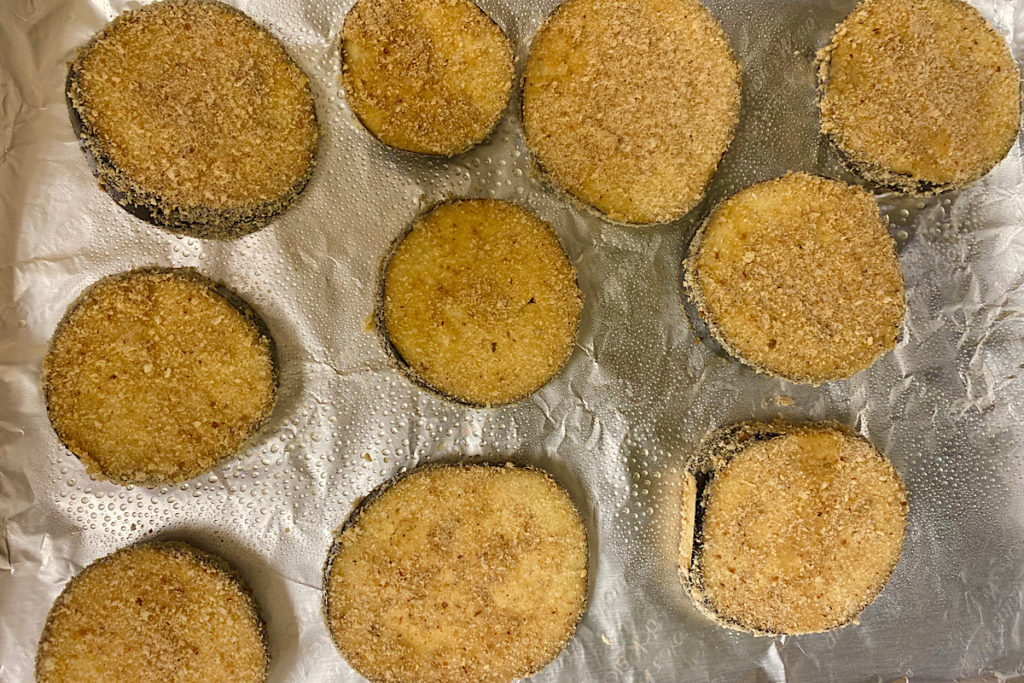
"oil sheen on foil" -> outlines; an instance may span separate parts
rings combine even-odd
[[[285,215],[254,235],[223,244],[173,236],[131,217],[97,187],[68,122],[62,88],[73,49],[134,2],[86,0],[0,0],[0,550],[0,681],[32,681],[35,647],[50,605],[68,579],[94,559],[142,538],[180,538],[229,558],[253,587],[268,622],[273,681],[360,681],[335,650],[321,616],[321,575],[333,532],[360,498],[390,476],[421,463],[455,457],[507,459],[539,465],[568,486],[584,513],[593,544],[590,606],[573,641],[536,681],[929,681],[968,678],[1000,680],[1024,673],[1024,164],[1019,146],[988,176],[961,192],[921,200],[881,194],[877,198],[898,245],[907,283],[908,321],[898,348],[855,378],[814,388],[760,376],[701,343],[687,321],[681,296],[680,263],[696,224],[713,203],[751,183],[799,169],[851,180],[817,132],[813,57],[856,0],[716,0],[707,4],[722,23],[743,66],[743,108],[737,135],[703,203],[685,219],[654,228],[613,226],[543,184],[523,144],[518,93],[489,141],[454,159],[430,159],[385,148],[362,128],[346,105],[338,83],[337,37],[352,0],[243,0],[234,3],[278,36],[311,78],[324,131],[317,169],[305,193]],[[776,418],[840,420],[862,433],[891,458],[909,487],[910,519],[905,553],[889,585],[856,626],[810,637],[758,638],[721,629],[696,612],[677,580],[680,480],[686,459],[707,431],[731,420]],[[101,276],[143,265],[191,266],[229,285],[262,313],[279,345],[283,382],[278,410],[245,455],[177,488],[148,489],[95,481],[58,443],[47,422],[39,382],[41,360],[55,325],[80,290]],[[536,395],[512,407],[481,411],[452,405],[413,386],[394,369],[369,325],[382,257],[391,242],[426,206],[458,197],[496,197],[520,203],[554,226],[576,267],[586,302],[577,346],[564,372]],[[558,0],[479,0],[515,43],[520,75],[531,37]],[[1024,59],[1024,2],[977,0],[975,4]]]

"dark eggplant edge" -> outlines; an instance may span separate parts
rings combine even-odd
[[[277,405],[280,389],[280,366],[277,345],[265,321],[249,303],[223,283],[209,278],[192,267],[176,267],[146,266],[107,275],[87,285],[69,305],[50,337],[41,370],[40,381],[48,422],[60,445],[68,452],[72,454],[85,466],[87,475],[94,480],[106,480],[121,486],[138,486],[151,489],[174,485],[188,481],[214,469],[230,459],[238,457],[250,446],[254,438],[269,421]],[[222,298],[251,325],[259,337],[267,342],[271,365],[272,395],[262,415],[236,449],[223,455],[206,468],[192,473],[184,479],[149,479],[131,480],[112,477],[88,454],[75,452],[68,444],[63,434],[59,433],[51,418],[50,393],[51,388],[48,379],[47,362],[57,337],[62,333],[74,311],[89,300],[96,289],[105,284],[145,274],[167,274],[194,282],[205,287]]]
[[[289,53],[284,42],[241,10],[218,0],[160,0],[119,14],[76,50],[73,61],[68,62],[64,90],[65,101],[71,125],[89,166],[99,185],[120,207],[136,218],[174,234],[202,239],[228,241],[257,232],[281,215],[293,205],[312,177],[319,154],[320,139],[323,132],[316,109],[316,99],[312,89],[312,81]],[[286,59],[306,77],[317,134],[309,165],[292,186],[280,196],[265,202],[232,209],[211,209],[198,205],[193,209],[186,209],[164,201],[160,196],[142,189],[110,159],[104,140],[88,121],[87,108],[82,102],[78,80],[82,60],[97,43],[107,37],[109,31],[130,14],[150,11],[164,4],[204,4],[217,6],[240,16],[257,29],[267,34],[280,45]]]

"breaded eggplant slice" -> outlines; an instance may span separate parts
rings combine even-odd
[[[92,563],[69,582],[50,610],[36,656],[36,682],[40,683],[125,683],[143,680],[206,683],[234,683],[266,681],[269,663],[264,622],[250,590],[225,560],[180,542],[153,542],[130,546]]]
[[[904,485],[889,461],[864,439],[833,422],[808,425],[742,423],[710,433],[688,465],[684,495],[680,566],[682,582],[698,608],[712,619],[729,628],[762,635],[815,633],[855,623],[861,612],[878,596],[892,574],[902,551],[908,508]]]
[[[325,571],[325,616],[335,643],[349,664],[370,681],[396,683],[440,683],[450,681],[503,683],[539,672],[566,647],[586,607],[588,550],[585,526],[568,493],[547,474],[535,469],[504,464],[436,465],[417,469],[380,486],[354,512],[337,533]]]
[[[706,8],[695,0],[568,0],[549,16],[532,42],[524,79],[523,116],[527,145],[552,182],[616,222],[642,224],[662,223],[681,217],[698,204],[733,137],[740,110],[740,69],[721,26]]]
[[[111,275],[90,286],[69,308],[55,332],[43,364],[43,385],[49,419],[62,443],[82,460],[90,474],[122,484],[165,485],[182,482],[216,466],[220,461],[238,453],[269,417],[275,402],[278,383],[276,351],[268,329],[252,308],[233,292],[191,270],[150,268]]]
[[[499,121],[508,104],[514,74],[512,45],[500,27],[471,0],[358,0],[346,17],[341,37],[342,84],[350,107],[366,128],[383,143],[396,148],[424,154],[449,156],[460,153],[483,141]]]
[[[517,205],[497,200],[474,199],[441,204],[423,216],[399,239],[384,267],[376,325],[400,367],[414,381],[450,399],[477,407],[515,402],[541,388],[560,371],[572,352],[582,308],[582,294],[576,282],[576,274],[552,227]]]
[[[256,231],[284,211],[305,187],[314,167],[319,135],[314,100],[307,75],[291,59],[280,42],[241,11],[214,0],[162,0],[122,14],[78,50],[68,69],[66,96],[71,123],[103,189],[131,214],[170,231],[202,238],[230,239]]]
[[[978,180],[1004,158],[1017,138],[1021,114],[1020,71],[1006,42],[975,8],[960,0],[866,0],[837,27],[830,44],[818,53],[821,127],[849,168],[866,180],[904,193],[930,194],[958,188]]]
[[[791,174],[746,188],[717,206],[694,237],[684,268],[684,286],[713,337],[728,353],[759,371],[799,382],[817,383],[845,378],[867,368],[896,345],[906,311],[904,281],[894,243],[871,195],[859,187],[804,173]]]

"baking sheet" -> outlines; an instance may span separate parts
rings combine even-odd
[[[697,222],[712,203],[755,181],[798,169],[849,179],[817,133],[813,58],[855,0],[717,0],[708,4],[727,32],[744,68],[743,107],[737,136],[703,204],[689,216],[665,227],[637,228],[610,225],[547,188],[537,177],[522,141],[517,96],[490,141],[452,160],[429,159],[384,148],[358,125],[339,90],[336,38],[352,0],[244,0],[235,4],[278,35],[312,80],[324,133],[317,170],[298,204],[263,231],[226,244],[173,236],[129,216],[97,188],[68,123],[61,86],[74,48],[133,2],[89,0],[0,0],[0,518],[0,681],[31,681],[35,646],[50,604],[70,577],[96,558],[139,539],[180,538],[227,557],[250,582],[268,620],[273,681],[360,681],[335,650],[320,615],[320,582],[331,534],[362,495],[402,469],[451,455],[513,457],[552,470],[581,501],[594,545],[590,608],[567,650],[535,681],[814,681],[1003,679],[1024,673],[1024,188],[1024,163],[1019,146],[983,181],[958,193],[923,200],[877,196],[897,240],[908,287],[908,321],[900,346],[863,374],[815,389],[757,375],[696,340],[681,309],[680,261]],[[864,433],[892,459],[908,484],[911,523],[904,555],[889,586],[856,627],[804,637],[757,638],[720,629],[701,616],[684,595],[675,573],[682,463],[707,431],[731,420],[777,417],[839,420]],[[94,481],[57,443],[45,417],[39,383],[40,362],[56,322],[80,290],[103,275],[145,265],[190,266],[226,283],[261,311],[277,341],[283,366],[280,407],[246,455],[177,488],[147,489]],[[481,411],[452,405],[413,386],[394,370],[368,324],[381,260],[389,244],[424,208],[447,198],[480,196],[515,200],[555,226],[577,269],[586,299],[578,345],[563,375],[516,406]],[[515,41],[521,74],[529,40],[557,0],[479,0]],[[1024,58],[1024,2],[980,0],[975,4]]]

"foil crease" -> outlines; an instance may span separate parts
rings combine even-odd
[[[855,378],[812,388],[758,375],[700,342],[683,311],[680,262],[697,223],[714,203],[751,183],[800,169],[853,181],[818,134],[813,59],[855,0],[716,0],[707,4],[722,23],[743,66],[743,107],[737,135],[703,203],[687,217],[663,227],[613,226],[543,184],[523,144],[518,93],[489,141],[453,159],[431,159],[387,149],[364,130],[347,107],[338,82],[337,37],[352,1],[242,0],[235,4],[277,35],[311,78],[324,131],[317,169],[297,205],[259,233],[223,244],[173,236],[128,215],[98,188],[69,125],[63,94],[66,64],[79,44],[135,2],[89,0],[0,0],[0,636],[0,681],[32,681],[35,649],[48,609],[68,579],[92,560],[146,537],[185,540],[228,558],[252,586],[268,621],[272,681],[361,681],[334,649],[320,612],[322,571],[333,532],[361,498],[390,476],[417,464],[454,456],[516,459],[547,469],[567,485],[582,508],[592,542],[591,600],[575,639],[536,681],[1004,681],[1024,674],[1024,164],[1019,143],[993,172],[966,190],[927,199],[876,196],[898,244],[908,287],[908,320],[898,348]],[[816,636],[764,638],[727,631],[706,620],[684,596],[676,574],[682,468],[704,433],[729,421],[778,418],[831,419],[850,425],[887,453],[907,482],[911,514],[905,552],[889,585],[856,626]],[[279,407],[245,455],[177,488],[147,489],[91,480],[78,460],[60,448],[46,418],[39,382],[41,360],[58,319],[82,289],[104,275],[146,265],[190,266],[229,285],[262,313],[278,344],[283,374]],[[514,406],[481,411],[451,404],[412,385],[393,368],[370,326],[381,257],[421,210],[445,199],[482,196],[515,200],[554,226],[577,269],[586,301],[577,346],[564,372],[536,395]],[[515,42],[521,75],[531,37],[558,0],[479,0]],[[978,0],[975,4],[1024,58],[1024,1]]]

